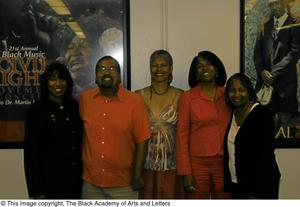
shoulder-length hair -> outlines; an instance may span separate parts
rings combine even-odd
[[[59,62],[53,62],[47,66],[45,71],[42,75],[41,77],[40,92],[41,93],[40,100],[43,101],[44,101],[48,100],[49,96],[48,82],[51,77],[53,74],[54,73],[58,73],[58,78],[62,79],[67,81],[67,87],[66,91],[64,95],[64,99],[69,98],[72,96],[73,81],[69,71],[67,67],[63,64]]]
[[[249,100],[253,102],[255,102],[257,101],[257,97],[254,89],[250,79],[245,74],[239,73],[235,73],[235,74],[231,76],[228,80],[226,84],[225,92],[226,96],[226,101],[229,106],[233,107],[232,103],[229,100],[229,89],[232,84],[234,80],[239,80],[241,82],[242,86],[244,86],[248,92],[249,96]]]
[[[199,63],[199,59],[202,58],[211,63],[216,69],[216,78],[215,80],[217,85],[220,86],[224,86],[226,82],[227,77],[224,65],[220,59],[219,57],[218,57],[213,53],[209,51],[200,51],[197,56],[194,57],[190,66],[190,68],[188,78],[188,82],[190,87],[192,88],[196,86],[200,81],[197,77],[197,67]]]

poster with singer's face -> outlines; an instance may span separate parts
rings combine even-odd
[[[128,0],[12,0],[7,1],[0,1],[0,118],[0,147],[4,147],[8,145],[14,147],[14,143],[22,143],[24,136],[24,122],[28,106],[38,100],[40,96],[39,88],[41,75],[45,70],[48,62],[59,61],[67,65],[74,82],[73,96],[76,100],[82,92],[90,88],[96,87],[95,80],[95,64],[97,60],[104,55],[108,55],[112,56],[118,60],[121,66],[122,77],[124,85],[127,86],[126,65],[126,46],[125,39],[127,21],[126,16]]]
[[[243,50],[244,72],[251,80],[257,93],[263,85],[271,86],[273,90],[270,103],[267,105],[273,114],[276,130],[274,133],[275,146],[279,148],[289,148],[300,147],[300,63],[299,59],[300,49],[300,0],[259,0],[255,1],[249,0],[245,0],[243,7],[244,15],[242,22],[244,29],[244,46]]]

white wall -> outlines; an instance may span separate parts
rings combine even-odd
[[[239,0],[163,0],[131,0],[131,63],[132,89],[140,88],[150,83],[149,64],[149,57],[154,50],[159,49],[168,49],[174,58],[174,79],[173,84],[178,87],[188,89],[187,78],[188,72],[192,58],[201,50],[210,50],[216,53],[223,61],[227,70],[229,75],[239,70]]]
[[[216,53],[223,61],[228,72],[228,76],[239,71],[239,0],[130,0],[131,8],[131,76],[132,90],[144,87],[150,83],[149,64],[149,56],[154,50],[162,48],[170,51],[174,59],[174,79],[173,84],[177,87],[187,89],[187,75],[191,60],[200,50],[210,50]],[[0,199],[27,198],[27,194],[23,166],[23,150],[19,149],[15,150],[0,150],[0,166],[1,171],[0,182]],[[300,198],[300,179],[296,176],[300,174],[300,168],[298,164],[298,159],[300,156],[300,150],[296,149],[277,149],[276,153],[283,177],[280,190],[280,198]]]
[[[0,152],[0,199],[16,199],[27,198],[27,192],[25,178],[23,160],[23,150],[17,149],[2,149]]]
[[[280,169],[282,176],[280,186],[279,198],[286,199],[300,199],[300,167],[299,162],[300,154],[300,150],[298,149],[277,149],[276,151],[277,159]]]

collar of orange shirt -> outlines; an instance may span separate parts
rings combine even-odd
[[[122,85],[121,83],[119,86],[119,88],[117,94],[117,95],[112,98],[112,100],[115,99],[119,99],[117,100],[124,101],[126,99],[127,95],[126,90]],[[93,93],[92,97],[95,98],[99,96],[103,97],[101,93],[101,90],[99,88],[95,88],[97,89],[94,89],[94,95]]]

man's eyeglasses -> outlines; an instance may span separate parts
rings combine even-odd
[[[116,72],[119,70],[114,66],[107,67],[103,66],[99,66],[98,68],[97,66],[97,71],[106,72],[104,71]]]

